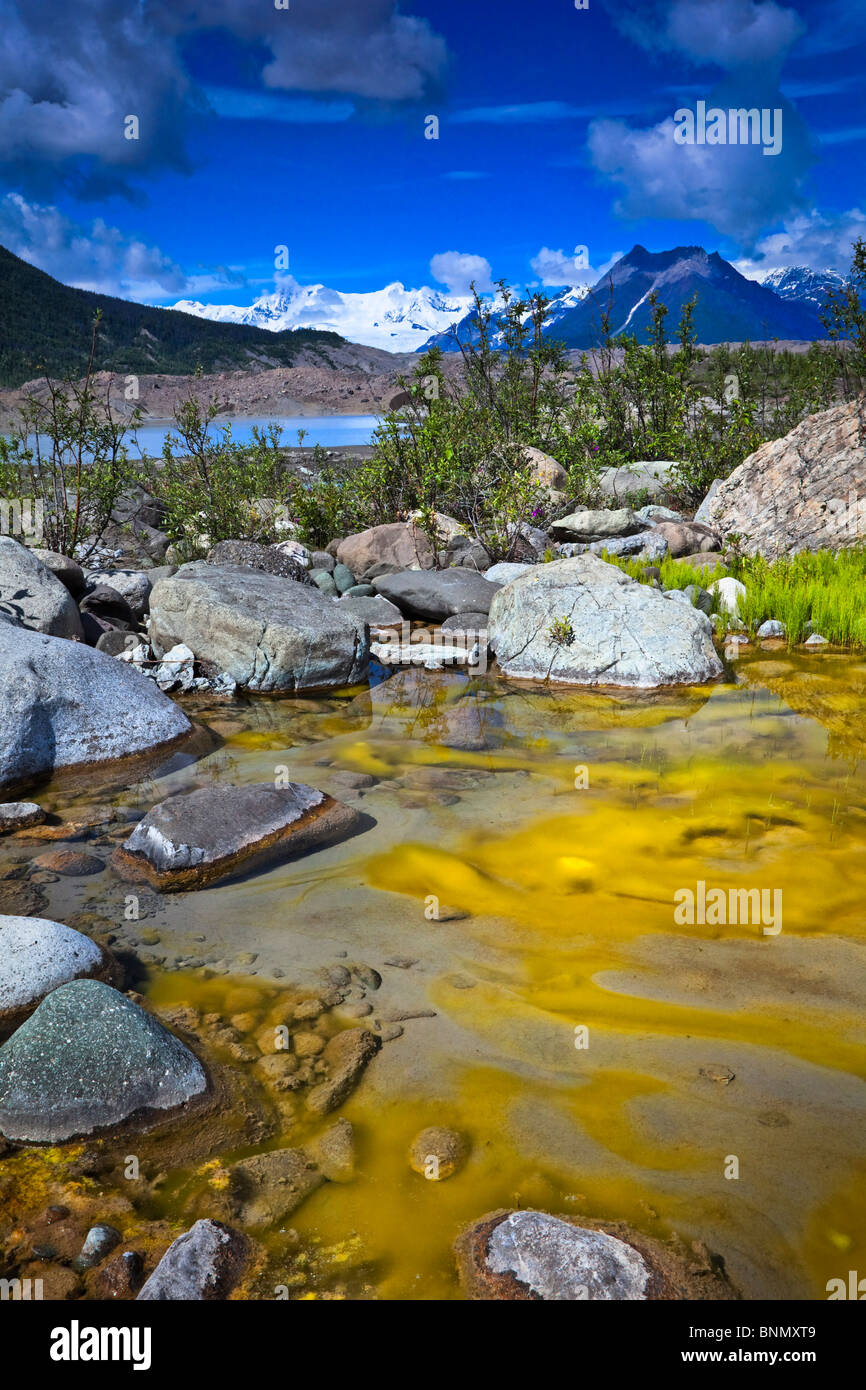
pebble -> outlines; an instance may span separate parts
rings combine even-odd
[[[84,1272],[97,1264],[119,1244],[122,1238],[120,1232],[108,1224],[100,1223],[89,1229],[80,1253],[72,1262],[72,1267],[79,1272]]]
[[[459,1132],[442,1127],[434,1126],[420,1131],[412,1141],[409,1151],[409,1164],[414,1171],[434,1181],[442,1181],[455,1174],[467,1159],[468,1147],[466,1140]]]

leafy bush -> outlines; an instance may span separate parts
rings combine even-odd
[[[0,437],[0,489],[4,498],[25,500],[41,508],[41,545],[85,563],[99,545],[120,496],[141,480],[141,465],[129,460],[125,438],[135,431],[142,415],[136,407],[128,419],[118,420],[111,407],[111,379],[101,398],[93,383],[93,365],[100,323],[99,313],[93,322],[89,363],[84,381],[45,379],[45,397],[30,392],[19,409],[19,418],[9,437]]]
[[[268,544],[276,540],[289,518],[289,510],[282,501],[284,465],[280,446],[281,428],[272,423],[263,431],[254,426],[252,444],[241,444],[233,439],[231,423],[212,429],[212,423],[220,408],[215,397],[205,407],[191,392],[175,411],[175,433],[165,436],[161,468],[155,470],[152,488],[166,507],[166,532],[176,544],[183,559],[198,558],[219,541],[242,538]]]

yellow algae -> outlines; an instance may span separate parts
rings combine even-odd
[[[301,996],[316,994],[316,970],[361,960],[383,976],[381,988],[356,991],[357,1025],[378,1028],[401,1016],[402,1035],[386,1043],[346,1105],[325,1120],[281,1112],[284,1133],[167,1177],[147,1208],[179,1225],[224,1197],[229,1166],[240,1155],[313,1141],[339,1116],[355,1125],[355,1180],[322,1185],[280,1228],[264,1233],[268,1269],[254,1296],[270,1298],[281,1284],[296,1298],[458,1298],[451,1244],[462,1227],[497,1206],[524,1206],[631,1223],[662,1239],[674,1230],[721,1253],[746,1297],[824,1298],[826,1280],[866,1266],[862,1164],[865,1047],[861,967],[866,917],[866,765],[859,761],[865,728],[863,661],[754,653],[739,659],[734,680],[698,690],[638,694],[530,689],[491,679],[409,672],[348,701],[236,702],[221,708],[230,753],[125,789],[112,803],[136,810],[185,785],[265,776],[268,754],[278,747],[295,780],[317,782],[318,764],[372,774],[380,785],[348,794],[373,824],[352,841],[222,888],[157,905],[162,946],[196,927],[203,961],[253,951],[260,977],[170,969],[151,972],[146,994],[160,1009],[183,1005],[236,1020],[249,1047]],[[677,922],[676,895],[701,883],[726,894],[751,889],[782,894],[781,932],[768,936],[758,919]],[[430,1182],[410,1169],[406,1154],[415,1134],[433,1124],[457,1129],[470,1145],[466,1166],[446,1182]],[[451,804],[406,808],[399,796],[429,782],[423,769],[453,777]],[[484,733],[484,747],[446,747],[451,716],[470,703]],[[734,1152],[743,1164],[739,1182],[725,1181],[724,1158]],[[439,920],[424,910],[431,896],[458,913]],[[75,806],[85,812],[96,796],[75,792]],[[50,790],[46,803],[63,812],[63,792]]]

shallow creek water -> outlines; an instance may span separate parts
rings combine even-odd
[[[866,1269],[866,1049],[864,945],[866,926],[866,662],[848,655],[793,656],[782,649],[741,655],[723,684],[653,695],[533,691],[489,679],[411,672],[367,690],[325,699],[187,704],[223,741],[197,762],[180,758],[124,789],[72,791],[59,780],[39,795],[45,808],[79,821],[106,804],[132,820],[171,792],[224,781],[271,781],[278,767],[351,803],[370,817],[363,834],[224,886],[161,898],[141,922],[124,921],[125,885],[108,865],[98,876],[72,880],[42,875],[43,915],[63,920],[94,912],[144,964],[138,989],[154,1003],[251,1012],[258,1019],[284,989],[314,991],[323,972],[345,961],[366,963],[382,975],[382,987],[365,998],[382,1021],[406,1014],[340,1113],[357,1127],[359,1173],[352,1183],[327,1183],[267,1237],[271,1280],[307,1261],[306,1296],[335,1287],[352,1297],[457,1298],[452,1242],[462,1226],[496,1207],[517,1205],[628,1222],[652,1235],[706,1242],[746,1298],[824,1298],[827,1279]],[[759,923],[676,926],[673,895],[696,884],[782,890],[782,930],[767,936]],[[472,1142],[468,1164],[448,1182],[429,1182],[409,1169],[406,1149],[426,1125],[453,1125]],[[177,1215],[184,1174],[164,1185],[159,1215]],[[370,774],[374,785],[349,789],[345,772]],[[22,853],[8,840],[0,844],[0,866]]]

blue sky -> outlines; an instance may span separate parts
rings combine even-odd
[[[781,264],[846,265],[851,240],[866,233],[863,169],[866,152],[866,7],[859,0],[590,0],[585,10],[568,0],[292,0],[286,10],[259,0],[146,0],[84,0],[63,9],[32,0],[0,0],[0,242],[65,282],[160,304],[185,298],[244,303],[275,286],[274,247],[286,245],[292,277],[345,290],[371,290],[394,280],[465,292],[469,278],[555,285],[576,282],[574,247],[588,247],[588,279],[638,241],[655,250],[697,242],[755,271]],[[780,155],[767,158],[760,147],[682,147],[671,138],[674,111],[698,102],[783,110],[784,138]],[[128,115],[139,118],[138,140],[123,138]],[[438,140],[424,138],[430,115],[439,121]]]

